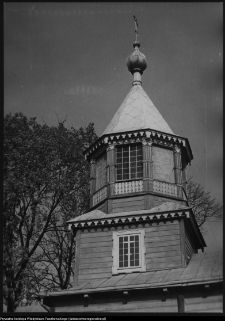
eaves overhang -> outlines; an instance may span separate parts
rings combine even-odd
[[[160,283],[160,282],[153,284],[128,285],[124,286],[115,286],[104,288],[105,287],[100,287],[96,289],[73,289],[73,288],[66,290],[51,292],[47,293],[45,297],[57,297],[67,295],[74,295],[90,293],[111,292],[115,292],[129,290],[153,289],[166,288],[188,287],[209,284],[218,284],[223,282],[223,278],[221,277],[218,277],[214,278],[201,278],[193,280],[189,279],[184,280],[180,281],[181,280],[170,282],[166,282]],[[85,285],[82,286],[85,287]]]
[[[197,224],[193,213],[191,207],[185,207],[182,209],[173,210],[169,211],[153,212],[150,210],[146,210],[127,212],[108,214],[103,213],[103,217],[99,217],[87,219],[82,219],[77,220],[79,217],[71,220],[67,222],[68,228],[70,231],[71,229],[74,231],[78,229],[92,228],[105,227],[125,225],[145,223],[164,221],[170,220],[177,220],[184,219],[188,221],[189,226],[191,226],[196,239],[198,248],[204,250],[204,247],[206,247],[206,244]]]
[[[173,147],[176,144],[180,144],[181,147],[185,154],[185,158],[190,165],[193,156],[192,151],[188,139],[181,136],[176,135],[158,131],[148,128],[145,129],[131,131],[121,132],[103,135],[99,138],[90,146],[82,153],[89,162],[92,157],[96,158],[97,155],[106,149],[108,144],[116,143],[121,144],[128,143],[132,141],[135,142],[140,142],[144,139],[151,139],[154,144],[158,144],[169,147]]]

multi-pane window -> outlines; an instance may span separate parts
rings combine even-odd
[[[136,272],[141,272],[146,271],[145,258],[145,250],[144,241],[145,229],[132,229],[130,230],[121,230],[113,232],[113,260],[112,273],[114,274]]]
[[[119,268],[130,267],[136,267],[140,265],[139,253],[140,249],[140,235],[139,234],[135,235],[119,236]]]
[[[116,158],[116,166],[117,170],[116,173],[116,177],[117,181],[124,180],[129,180],[141,178],[143,177],[142,147],[143,146],[134,144],[135,145],[125,146],[119,146],[117,147]]]

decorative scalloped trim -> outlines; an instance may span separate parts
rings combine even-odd
[[[137,223],[147,223],[151,221],[160,220],[164,220],[179,219],[180,217],[184,218],[182,217],[190,218],[190,213],[187,211],[178,211],[180,212],[168,213],[161,213],[153,215],[152,216],[148,214],[131,216],[132,217],[123,217],[108,219],[96,219],[88,222],[86,221],[84,222],[80,221],[76,223],[72,223],[68,225],[69,229],[73,228],[84,227],[90,227],[97,226],[95,227],[102,226],[107,226],[120,224]]]

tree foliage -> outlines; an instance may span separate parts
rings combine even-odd
[[[3,202],[4,218],[3,253],[4,257],[3,268],[4,285],[3,294],[8,306],[8,312],[14,311],[21,299],[27,277],[31,277],[32,271],[31,267],[42,266],[38,275],[33,275],[33,283],[36,276],[39,281],[43,280],[44,275],[50,277],[49,265],[46,261],[49,254],[56,272],[55,283],[64,288],[68,286],[71,273],[71,264],[67,265],[74,250],[74,240],[72,235],[65,234],[65,222],[71,218],[87,211],[89,206],[89,164],[84,159],[82,152],[87,144],[91,144],[97,137],[92,123],[85,129],[66,129],[64,122],[52,127],[38,124],[35,118],[28,118],[21,113],[17,113],[13,116],[9,114],[5,116],[4,125],[4,179]],[[49,253],[42,249],[48,247]]]
[[[27,299],[31,299],[32,295],[43,290],[49,291],[68,288],[74,272],[75,244],[75,235],[67,230],[66,222],[77,215],[81,215],[89,210],[89,164],[84,159],[82,151],[97,138],[92,123],[85,129],[66,128],[65,123],[61,122],[56,126],[39,125],[35,118],[28,118],[21,113],[6,115],[4,123],[4,179],[3,202],[3,253],[4,257],[3,266],[3,273],[4,283],[3,294],[8,306],[8,312],[13,312],[23,297],[24,292],[26,289]],[[200,229],[207,220],[218,219],[222,217],[222,207],[200,185],[191,179],[188,184],[188,202],[192,208]]]
[[[204,223],[207,221],[217,220],[222,218],[222,212],[223,206],[222,206],[215,200],[216,199],[211,197],[210,192],[205,192],[203,188],[199,183],[195,182],[194,182],[192,178],[190,178],[187,185],[188,199],[189,206],[191,206],[198,225],[201,229],[202,228]]]

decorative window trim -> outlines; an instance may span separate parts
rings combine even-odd
[[[127,231],[122,230],[118,231],[113,231],[113,245],[112,254],[113,260],[112,273],[113,275],[123,273],[141,272],[145,272],[146,270],[145,257],[145,250],[144,241],[145,233],[145,229],[133,229],[129,230],[125,230]],[[140,264],[138,267],[120,268],[119,267],[119,236],[133,235],[138,233],[140,242],[139,245],[139,256]]]

